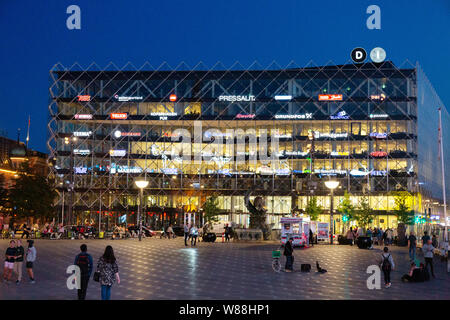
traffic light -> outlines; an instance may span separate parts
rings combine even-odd
[[[349,221],[348,220],[348,217],[345,213],[342,217],[342,221],[345,222]]]

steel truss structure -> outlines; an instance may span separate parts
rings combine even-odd
[[[113,217],[135,213],[137,190],[133,181],[143,177],[151,183],[146,190],[148,219],[168,213],[171,221],[182,219],[182,211],[199,211],[207,197],[214,194],[221,198],[220,207],[231,217],[246,213],[242,198],[250,189],[253,196],[260,195],[265,198],[269,213],[282,215],[304,207],[309,195],[325,196],[322,205],[329,206],[323,181],[332,176],[340,181],[340,188],[335,193],[336,202],[346,191],[355,196],[371,195],[371,206],[385,215],[393,206],[389,194],[393,191],[405,190],[415,196],[422,194],[436,198],[436,190],[427,189],[427,175],[421,172],[421,146],[418,136],[426,125],[420,124],[422,111],[418,107],[418,67],[407,62],[398,67],[391,62],[335,65],[331,62],[324,66],[317,66],[312,63],[300,68],[292,63],[283,67],[273,63],[264,69],[256,62],[245,68],[237,62],[227,69],[220,62],[209,68],[200,63],[191,68],[183,62],[174,68],[165,63],[155,68],[148,63],[138,68],[129,62],[121,68],[112,63],[103,68],[94,63],[84,69],[77,64],[67,68],[57,63],[50,72],[49,131],[48,146],[53,163],[51,175],[55,177],[61,192],[57,206],[70,214],[93,217],[99,212]],[[277,153],[278,166],[237,162],[237,150],[241,150],[248,161],[254,151],[244,142],[261,140],[264,128],[279,141]],[[177,140],[175,129],[185,129],[193,136],[187,147],[192,154],[190,161],[170,153],[174,146],[187,148]],[[202,143],[195,143],[193,126],[196,121],[202,125]],[[218,136],[233,146],[231,150],[218,150]],[[424,210],[419,197],[413,197],[413,209],[418,212]],[[235,132],[243,128],[244,140]],[[203,158],[201,164],[194,158],[200,154]]]

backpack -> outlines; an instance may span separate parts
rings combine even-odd
[[[385,270],[389,270],[391,267],[391,263],[390,265],[389,259],[391,255],[389,254],[387,257],[383,256],[382,269]]]
[[[82,274],[87,274],[89,269],[89,259],[87,254],[83,254],[83,253],[79,255],[77,259],[76,265],[79,266],[80,270]]]

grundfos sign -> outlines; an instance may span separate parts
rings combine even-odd
[[[255,101],[255,96],[251,95],[243,96],[245,95],[222,95],[218,97],[219,101],[239,102],[246,102]]]

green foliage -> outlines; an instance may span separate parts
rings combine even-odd
[[[319,215],[323,212],[323,208],[317,203],[317,197],[313,196],[309,198],[309,200],[305,209],[305,213],[310,217],[311,221],[317,221],[319,217]]]
[[[42,176],[30,174],[27,166],[24,166],[19,174],[19,178],[15,182],[15,186],[10,191],[9,197],[10,205],[13,210],[13,213],[19,218],[24,217],[49,218],[53,217],[55,213],[53,207],[54,201],[57,195],[52,183]]]
[[[343,215],[343,221],[345,216],[346,217],[344,222],[349,222],[355,220],[355,208],[352,204],[350,200],[350,195],[345,190],[344,198],[337,209],[337,211]]]
[[[355,213],[355,219],[358,223],[358,225],[362,226],[365,230],[369,224],[373,221],[374,217],[375,216],[371,207],[370,208],[369,200],[368,196],[364,196],[360,198],[359,202],[358,209]]]
[[[205,202],[202,207],[204,214],[205,223],[213,223],[218,221],[218,217],[217,217],[220,213],[221,211],[218,204],[218,199],[216,195],[209,197]]]
[[[407,203],[407,200],[411,195],[407,192],[404,191],[394,192],[395,202],[396,206],[394,210],[394,214],[396,215],[398,222],[399,223],[403,223],[407,225],[412,225],[414,222],[414,216],[413,212],[409,207]]]

